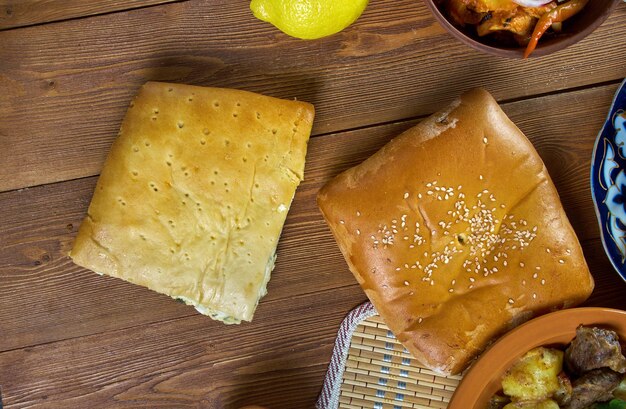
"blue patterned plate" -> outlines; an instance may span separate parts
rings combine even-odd
[[[605,122],[597,138],[593,152],[590,177],[592,194],[599,224],[604,248],[612,264],[621,277],[626,281],[626,80],[624,80],[617,91]]]

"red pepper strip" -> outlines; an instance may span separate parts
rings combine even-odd
[[[527,58],[535,49],[539,40],[552,24],[562,22],[576,14],[587,4],[588,0],[571,0],[554,8],[540,17],[536,25],[532,34],[531,39],[524,53],[524,58]]]

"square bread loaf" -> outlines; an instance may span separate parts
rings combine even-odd
[[[577,238],[566,216],[555,188],[542,161],[530,142],[510,120],[486,91],[478,89],[465,94],[448,107],[400,135],[363,163],[344,172],[324,186],[318,196],[318,203],[352,272],[385,322],[415,358],[439,374],[460,373],[488,344],[506,331],[536,315],[577,304],[585,300],[592,292],[593,282]]]
[[[237,90],[150,82],[142,86],[129,108],[100,175],[87,215],[82,224],[70,255],[75,263],[94,271],[141,285],[193,305],[199,312],[226,323],[237,323],[251,320],[259,299],[266,293],[266,286],[273,268],[278,240],[297,186],[303,178],[306,151],[314,114],[312,104],[283,100]]]

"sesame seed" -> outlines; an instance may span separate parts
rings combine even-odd
[[[430,280],[430,284],[432,287],[435,283],[434,280]]]
[[[395,271],[400,271],[401,269],[402,268],[399,267],[395,268]]]
[[[569,254],[567,255],[571,254],[571,250],[569,249],[567,249],[566,252],[566,254]]]
[[[433,195],[433,191],[430,190],[428,191],[427,192],[428,195]]]
[[[404,285],[407,286],[409,285],[409,282],[408,281],[404,281]]]
[[[469,281],[473,283],[474,281],[475,283],[475,278],[471,277],[470,276]]]
[[[449,288],[449,290],[447,290],[451,293],[455,291],[454,290],[453,288]]]
[[[536,299],[537,297],[536,293],[533,293],[532,296],[533,299]]]
[[[504,259],[503,264],[505,267],[508,265],[508,262],[505,260]]]
[[[407,192],[405,192],[404,195],[404,199],[407,199],[409,197],[409,193]]]
[[[524,280],[526,279],[522,280],[522,285],[524,285],[525,287],[526,283],[526,280]]]
[[[485,137],[484,136],[483,141],[486,145],[488,143],[488,139]]]
[[[483,180],[483,175],[479,175],[479,179],[482,180]]]
[[[535,269],[539,271],[540,269],[541,271],[541,267],[540,266],[536,266]]]
[[[357,235],[360,235],[361,233],[359,229],[357,229],[356,232]]]
[[[357,211],[356,214],[357,216],[361,216],[361,212],[359,211]]]
[[[419,200],[420,199],[422,198],[422,194],[420,192],[418,195]]]
[[[559,259],[559,263],[562,264],[564,264],[564,260],[563,259]]]
[[[545,279],[542,279],[541,282],[542,285],[545,285]]]
[[[510,304],[514,304],[514,300],[511,298],[509,298],[508,303]]]
[[[538,276],[537,272],[536,274],[535,272],[532,277],[534,278],[532,279],[536,279]]]
[[[549,248],[546,248],[546,252],[549,253],[551,252]]]
[[[423,318],[421,317],[418,318],[418,323],[421,323],[423,320]]]
[[[432,185],[432,183],[427,183],[426,185],[427,187],[431,187]]]
[[[339,222],[340,224],[344,224],[346,223],[342,220],[340,220]]]

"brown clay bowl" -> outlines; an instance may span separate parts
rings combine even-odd
[[[491,346],[470,368],[463,378],[451,399],[447,409],[484,409],[492,396],[501,389],[501,379],[504,373],[523,355],[528,351],[539,346],[546,346],[567,345],[575,336],[576,328],[580,325],[591,325],[615,330],[622,340],[626,340],[626,311],[611,309],[590,307],[568,309],[548,314],[532,320],[520,326],[508,333]]]
[[[564,23],[562,32],[549,38],[541,39],[537,47],[529,58],[547,55],[563,49],[581,40],[592,32],[606,20],[614,8],[619,4],[620,0],[590,0],[582,11]],[[502,57],[519,58],[523,57],[524,48],[518,47],[513,48],[502,46],[488,39],[480,38],[472,32],[472,28],[459,28],[451,22],[443,11],[438,8],[435,0],[423,0],[440,24],[455,38],[469,46],[484,53]]]

